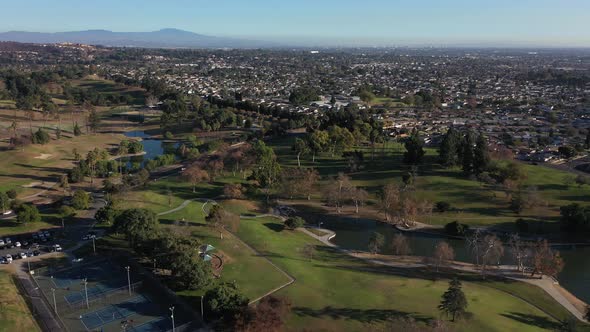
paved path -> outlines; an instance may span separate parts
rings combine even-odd
[[[548,277],[543,276],[541,279],[520,277],[513,266],[499,266],[498,269],[488,271],[489,274],[524,282],[534,285],[542,289],[579,320],[585,321],[584,314],[569,301],[555,286],[553,279]],[[337,249],[352,256],[369,262],[375,264],[383,265],[398,268],[419,268],[428,266],[422,263],[403,262],[379,259],[371,259],[362,254],[344,249],[336,245],[329,241],[331,237],[335,236],[335,232],[325,229],[318,229],[328,234],[319,236],[304,228],[300,228],[299,230],[323,243],[327,246]],[[454,269],[468,272],[479,273],[472,264],[452,264],[450,267]],[[536,306],[533,302],[532,305]]]

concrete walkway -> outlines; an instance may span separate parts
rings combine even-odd
[[[587,322],[584,318],[584,314],[561,293],[556,287],[553,279],[545,276],[540,279],[523,277],[517,272],[513,266],[500,266],[496,269],[487,270],[489,274],[523,282],[534,285],[542,289],[560,304],[580,321]],[[335,234],[334,232],[326,229],[317,229],[328,234],[319,236],[304,228],[300,228],[299,230],[328,246],[338,250],[356,258],[362,259],[370,263],[398,268],[420,268],[428,266],[422,263],[403,262],[379,259],[371,259],[360,253],[344,249],[336,245],[329,241]],[[456,270],[475,273],[480,273],[472,264],[455,264],[445,266]],[[532,305],[536,306],[533,302]]]

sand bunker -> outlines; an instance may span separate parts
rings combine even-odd
[[[33,158],[38,159],[46,160],[52,157],[52,154],[47,154],[42,153],[38,156]]]

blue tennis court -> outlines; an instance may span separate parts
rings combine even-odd
[[[117,275],[117,273],[113,273],[112,269],[106,262],[80,267],[72,270],[59,272],[55,273],[51,278],[57,289],[58,288],[66,288],[74,284],[79,284],[85,277],[89,283],[90,282],[113,279],[113,275]],[[120,270],[119,270],[121,276],[125,275]]]
[[[165,317],[161,318],[158,318],[133,328],[132,331],[139,332],[165,331],[167,331],[171,329],[171,322],[169,318]]]
[[[110,305],[93,312],[82,315],[81,320],[87,330],[92,330],[111,322],[131,316],[135,314],[144,307],[152,305],[152,304],[145,296],[139,296],[116,305]]]
[[[93,300],[112,290],[118,289],[118,287],[112,287],[103,285],[99,283],[96,286],[87,288],[88,297],[89,301]],[[86,299],[84,290],[72,292],[64,296],[65,300],[71,305],[82,303]],[[122,282],[120,285],[116,285],[121,287],[125,286]]]

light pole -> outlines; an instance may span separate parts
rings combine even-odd
[[[29,275],[31,271],[30,263],[29,259],[28,261],[27,259],[28,269]]]
[[[87,308],[89,308],[89,304],[87,288],[87,278],[84,278],[83,281],[85,292],[85,296]]]
[[[53,288],[51,288],[52,294],[53,295],[54,309],[55,314],[57,315],[57,308],[56,304],[55,289]]]
[[[202,294],[204,295],[201,295],[201,314],[203,322],[205,321],[204,316],[204,305],[203,307],[204,297],[206,295]]]
[[[125,268],[127,271],[128,281],[129,295],[131,295],[131,291],[130,274],[130,266],[126,266]]]
[[[175,328],[174,313],[174,306],[172,306],[168,309],[171,311],[171,317],[170,315],[172,322],[172,332],[175,332]]]
[[[94,254],[96,254],[95,239],[93,236],[92,240],[93,246],[93,250]]]

